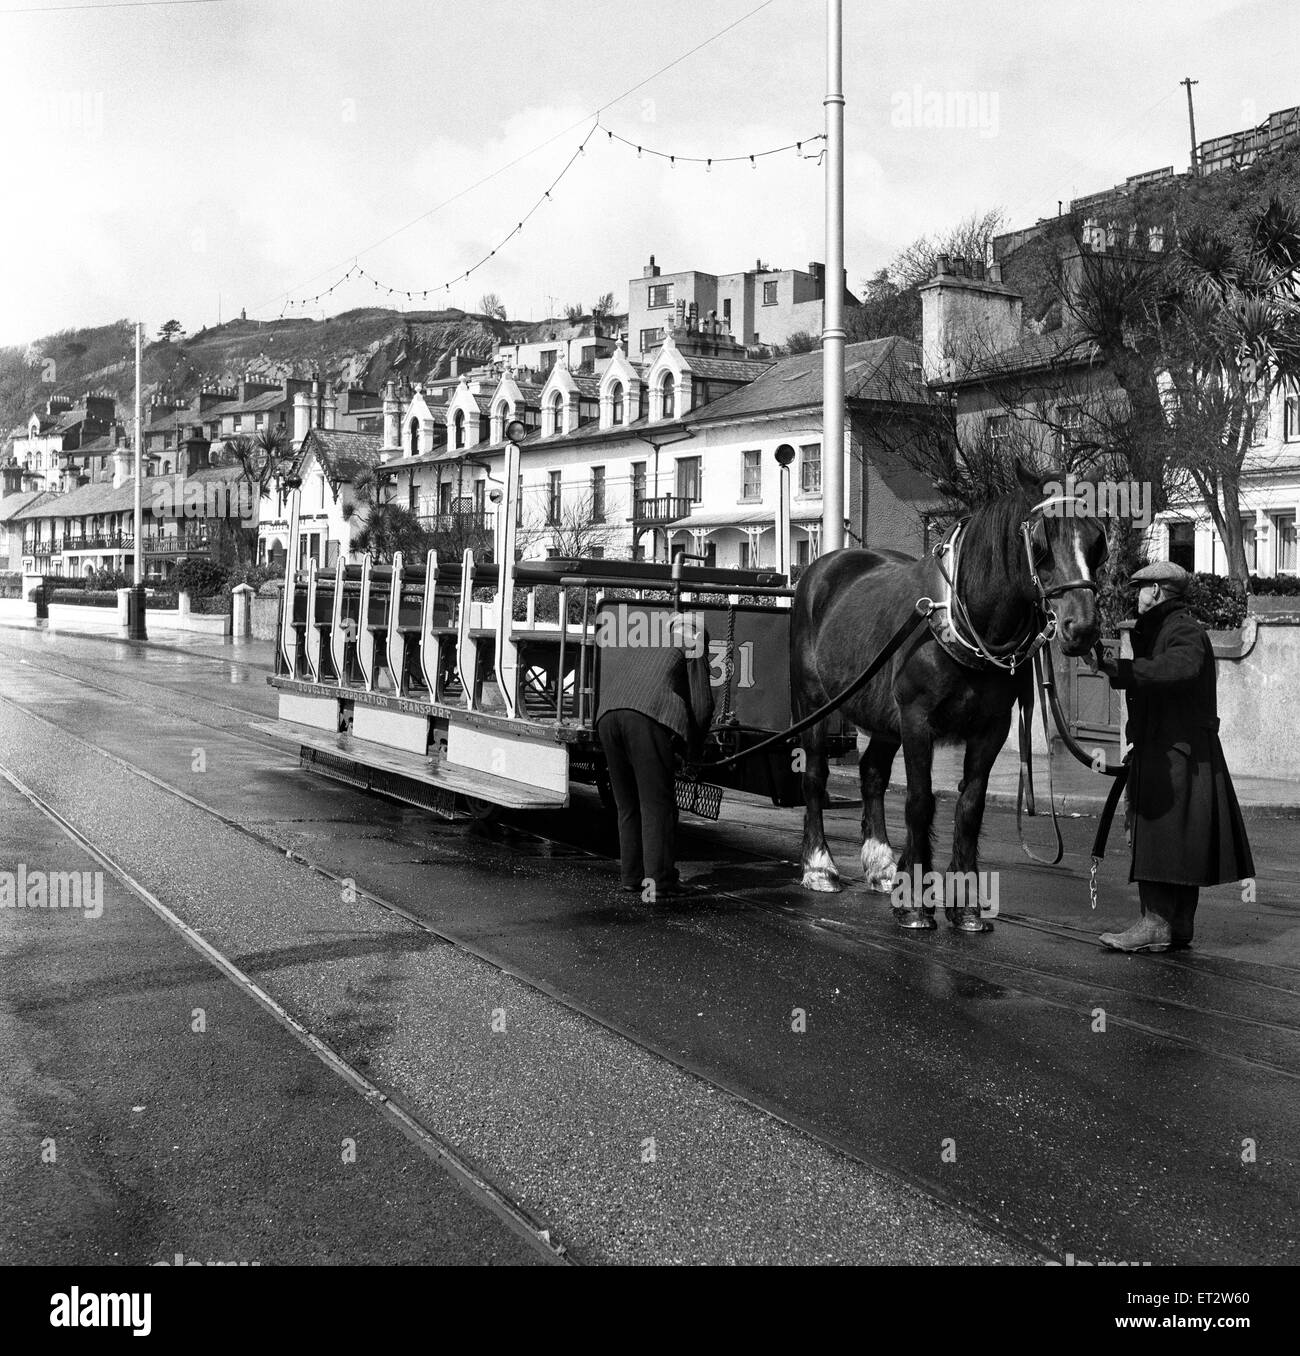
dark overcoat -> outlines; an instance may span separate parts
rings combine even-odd
[[[1181,598],[1170,598],[1139,617],[1132,635],[1134,658],[1120,661],[1114,686],[1126,690],[1128,701],[1127,737],[1131,744],[1128,791],[1133,857],[1130,879],[1200,886],[1242,880],[1254,876],[1254,865],[1244,824],[1218,735],[1216,667],[1210,638]]]

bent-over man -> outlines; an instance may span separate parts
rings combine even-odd
[[[710,683],[707,633],[677,613],[670,622],[667,644],[600,649],[599,710],[596,729],[605,757],[618,815],[621,883],[623,890],[641,892],[645,880],[652,882],[655,898],[671,894],[680,887],[675,862],[676,799],[675,794],[675,756],[699,756],[712,719],[713,699]]]

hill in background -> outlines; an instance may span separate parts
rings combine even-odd
[[[243,375],[273,379],[319,373],[326,381],[359,382],[366,389],[380,391],[389,377],[420,382],[447,375],[453,354],[488,359],[500,343],[578,335],[582,328],[563,319],[534,322],[506,321],[456,310],[400,312],[381,308],[361,308],[323,320],[288,318],[266,322],[238,319],[172,342],[146,334],[142,360],[142,395],[192,396],[205,384],[231,385]],[[62,331],[24,346],[0,348],[0,437],[4,437],[55,394],[77,398],[89,390],[107,390],[118,399],[118,418],[129,424],[134,398],[134,327],[129,321],[110,325]]]

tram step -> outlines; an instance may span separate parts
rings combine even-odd
[[[391,789],[390,778],[407,779],[452,795],[518,810],[566,807],[569,793],[527,784],[472,768],[459,766],[363,740],[346,733],[336,733],[289,721],[250,722],[250,728],[279,740],[329,756],[330,762],[319,770],[363,788],[412,799]],[[432,802],[426,808],[437,809]]]

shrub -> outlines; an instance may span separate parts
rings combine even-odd
[[[100,590],[56,589],[51,592],[50,601],[57,604],[103,607],[103,608],[116,607],[117,603],[116,592]]]
[[[120,588],[132,587],[134,578],[119,570],[100,568],[86,575],[82,585],[85,590],[98,591],[105,590],[114,592]]]
[[[187,592],[192,599],[210,597],[220,594],[227,585],[228,572],[226,568],[208,559],[196,558],[183,561],[178,565],[168,581],[168,589]]]
[[[1246,598],[1239,584],[1232,579],[1214,574],[1198,573],[1192,577],[1186,596],[1192,611],[1209,629],[1233,629],[1242,626],[1246,615]]]
[[[1270,577],[1261,577],[1253,574],[1250,579],[1250,593],[1257,595],[1280,595],[1285,596],[1300,595],[1300,576],[1292,575],[1281,575]]]
[[[283,578],[283,568],[265,564],[258,565],[239,565],[229,569],[224,587],[226,592],[240,585],[247,585],[258,591],[266,582],[280,582]],[[324,572],[332,576],[332,569]]]
[[[229,615],[231,611],[230,595],[224,593],[213,597],[205,597],[191,598],[190,610],[194,615]]]

